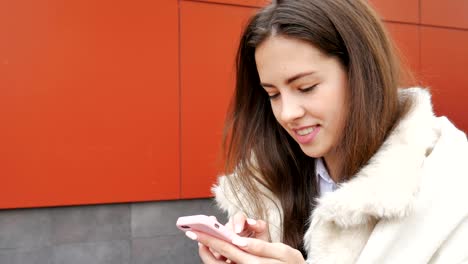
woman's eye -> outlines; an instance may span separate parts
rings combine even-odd
[[[275,93],[277,94],[268,94],[269,99],[271,100],[277,98],[279,95],[279,93]]]
[[[299,88],[300,91],[306,93],[304,92],[308,92],[314,89],[317,85],[318,84],[308,87],[300,89]]]

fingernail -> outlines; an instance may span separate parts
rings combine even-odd
[[[254,225],[258,222],[256,220],[252,219],[248,218],[250,219],[247,219],[247,223],[250,225]]]
[[[197,235],[191,231],[188,231],[184,234],[186,234],[186,236],[193,240],[197,240]]]
[[[235,227],[235,233],[237,233],[238,234],[242,232],[242,226],[238,224],[236,224]]]
[[[243,247],[247,246],[247,240],[241,237],[235,237],[232,241],[233,244],[238,246]]]

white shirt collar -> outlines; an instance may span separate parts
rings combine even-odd
[[[319,195],[321,196],[325,194],[325,193],[332,192],[338,188],[337,184],[336,184],[330,176],[326,168],[322,158],[317,158],[316,160],[315,158],[316,174],[316,178],[318,185],[319,189],[318,187]]]

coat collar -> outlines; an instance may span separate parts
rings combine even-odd
[[[413,104],[410,110],[400,121],[377,152],[365,166],[349,181],[340,185],[339,189],[331,193],[326,194],[318,200],[318,205],[313,213],[312,226],[317,222],[333,222],[338,226],[344,228],[370,223],[376,219],[387,218],[402,218],[410,213],[419,187],[421,171],[421,167],[436,138],[436,133],[427,133],[432,130],[431,124],[434,116],[429,92],[421,88],[409,88],[398,91],[400,98],[411,98]]]

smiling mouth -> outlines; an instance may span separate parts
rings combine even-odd
[[[295,130],[294,131],[295,135],[295,139],[301,144],[308,144],[314,141],[315,138],[318,133],[319,133],[320,129],[320,125],[313,125],[315,126],[306,127],[301,129]]]
[[[311,133],[315,130],[317,126],[312,126],[314,127],[303,128],[305,129],[297,130],[296,132],[298,135],[303,136],[307,135]]]

